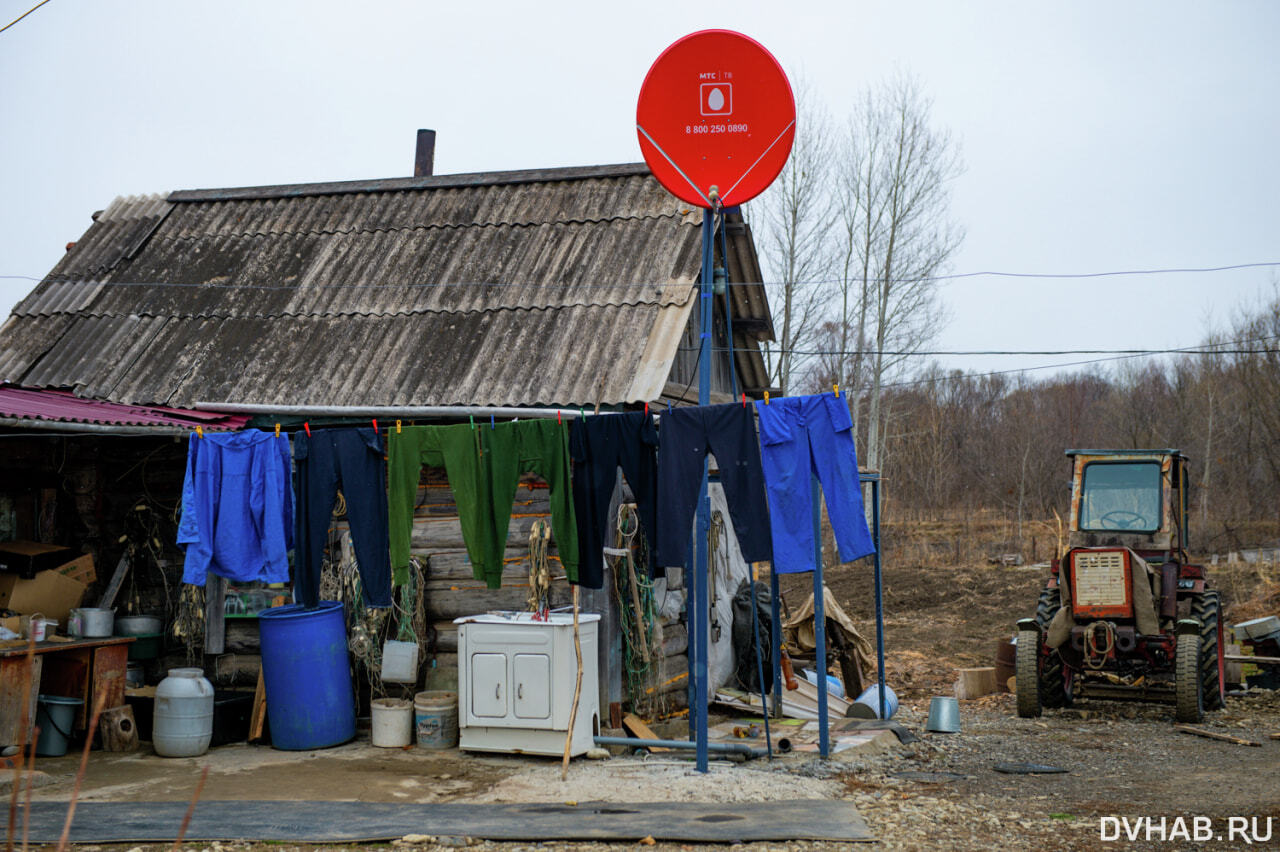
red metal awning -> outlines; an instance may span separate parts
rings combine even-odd
[[[0,425],[49,428],[54,424],[82,424],[100,427],[95,431],[109,431],[113,426],[123,430],[136,431],[152,428],[159,432],[190,431],[198,426],[211,431],[235,431],[243,428],[250,418],[246,416],[159,406],[129,405],[100,400],[78,398],[71,391],[28,388],[11,385],[0,385]]]

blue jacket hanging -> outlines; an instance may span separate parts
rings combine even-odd
[[[185,551],[183,582],[204,586],[208,571],[234,581],[289,582],[288,552],[293,546],[293,495],[290,480],[290,457],[288,437],[260,431],[190,435],[177,542]]]

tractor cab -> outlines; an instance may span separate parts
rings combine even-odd
[[[1072,461],[1072,492],[1068,547],[1119,547],[1132,549],[1149,562],[1160,564],[1171,560],[1185,565],[1188,540],[1187,458],[1179,451],[1174,449],[1134,451],[1098,450],[1069,450],[1065,453]]]
[[[1072,466],[1071,506],[1066,548],[1051,565],[1051,574],[1038,602],[1035,617],[1018,621],[1018,714],[1025,716],[1039,715],[1041,707],[1062,707],[1078,696],[1171,701],[1180,721],[1198,721],[1204,710],[1222,706],[1223,643],[1220,600],[1206,583],[1204,568],[1188,563],[1188,460],[1179,450],[1067,450]]]

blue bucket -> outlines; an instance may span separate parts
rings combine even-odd
[[[262,666],[272,746],[286,750],[301,750],[327,747],[347,742],[356,736],[356,720],[343,606],[340,602],[322,601],[315,610],[293,605],[262,610],[259,614]]]
[[[866,718],[878,718],[879,712],[879,684],[873,684],[860,694],[851,708],[848,715]],[[885,707],[885,719],[893,718],[899,706],[899,700],[892,688],[886,684],[884,701]]]

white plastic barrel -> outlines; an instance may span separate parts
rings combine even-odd
[[[214,699],[214,690],[200,668],[176,668],[168,670],[168,676],[156,687],[152,742],[157,754],[167,757],[191,757],[203,754],[208,750],[212,734]]]

